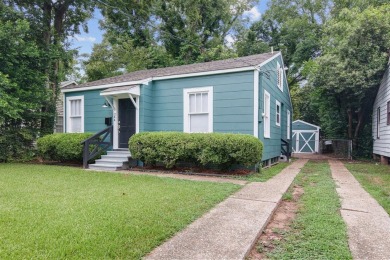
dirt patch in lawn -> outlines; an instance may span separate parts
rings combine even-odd
[[[296,185],[287,192],[286,198],[282,200],[279,206],[273,215],[270,221],[265,229],[260,236],[258,240],[248,256],[247,259],[255,260],[260,259],[267,259],[267,253],[272,252],[277,244],[283,239],[286,232],[290,230],[290,226],[292,222],[295,218],[297,212],[299,208],[298,202],[301,196],[304,192],[303,188]]]
[[[170,169],[168,169],[162,166],[148,166],[140,167],[130,167],[129,171],[152,172],[151,173],[155,172],[171,174],[174,173],[178,174],[197,175],[210,176],[225,177],[240,176],[244,176],[248,175],[254,171],[247,169],[241,169],[243,168],[227,170],[223,171],[218,169],[198,167],[184,167],[176,166]]]

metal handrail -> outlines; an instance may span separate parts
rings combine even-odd
[[[110,126],[100,131],[87,139],[81,142],[82,145],[83,143],[83,167],[84,169],[88,168],[88,161],[93,158],[101,152],[103,151],[107,151],[109,147],[113,147],[113,126]],[[90,152],[90,145],[93,145],[91,144],[95,145],[94,150],[93,148]],[[105,141],[108,136],[110,136],[109,141]]]

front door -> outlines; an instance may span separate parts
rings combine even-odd
[[[126,99],[120,99],[118,100],[119,108],[119,114],[118,118],[119,118],[118,124],[119,140],[119,148],[128,148],[128,143],[129,139],[136,131],[136,109],[134,105],[131,100],[128,98]]]

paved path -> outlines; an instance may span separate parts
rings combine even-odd
[[[390,219],[387,213],[360,185],[354,177],[345,167],[340,161],[330,160],[329,162],[331,169],[333,178],[338,186],[337,191],[341,199],[341,214],[347,226],[349,241],[349,246],[354,259],[390,259]]]
[[[243,259],[250,250],[255,242],[258,236],[268,222],[272,214],[277,207],[283,195],[291,184],[297,174],[307,161],[304,159],[299,159],[284,169],[281,173],[264,183],[250,183],[218,205],[172,238],[157,248],[144,258],[149,259],[184,259],[188,260],[193,259]]]

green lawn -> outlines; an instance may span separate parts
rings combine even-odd
[[[386,211],[390,214],[390,167],[385,165],[379,165],[371,163],[365,163],[345,163],[345,165],[350,172],[351,172],[364,188],[367,192],[371,194]]]
[[[0,259],[93,259],[114,258],[139,259],[178,231],[182,229],[230,194],[239,189],[239,185],[189,181],[149,176],[138,176],[121,174],[88,172],[78,168],[21,164],[0,164]]]
[[[340,205],[339,199],[335,189],[335,185],[332,179],[328,163],[324,162],[308,162],[295,179],[294,184],[303,187],[304,193],[299,201],[300,208],[292,225],[292,229],[288,231],[284,239],[277,246],[275,251],[268,255],[271,259],[352,259],[348,246],[346,227],[339,213]]]
[[[259,173],[253,173],[249,175],[245,176],[239,176],[236,178],[252,182],[263,182],[267,181],[279,173],[286,167],[291,164],[286,162],[282,162],[275,165],[265,169],[261,169],[261,172]]]

